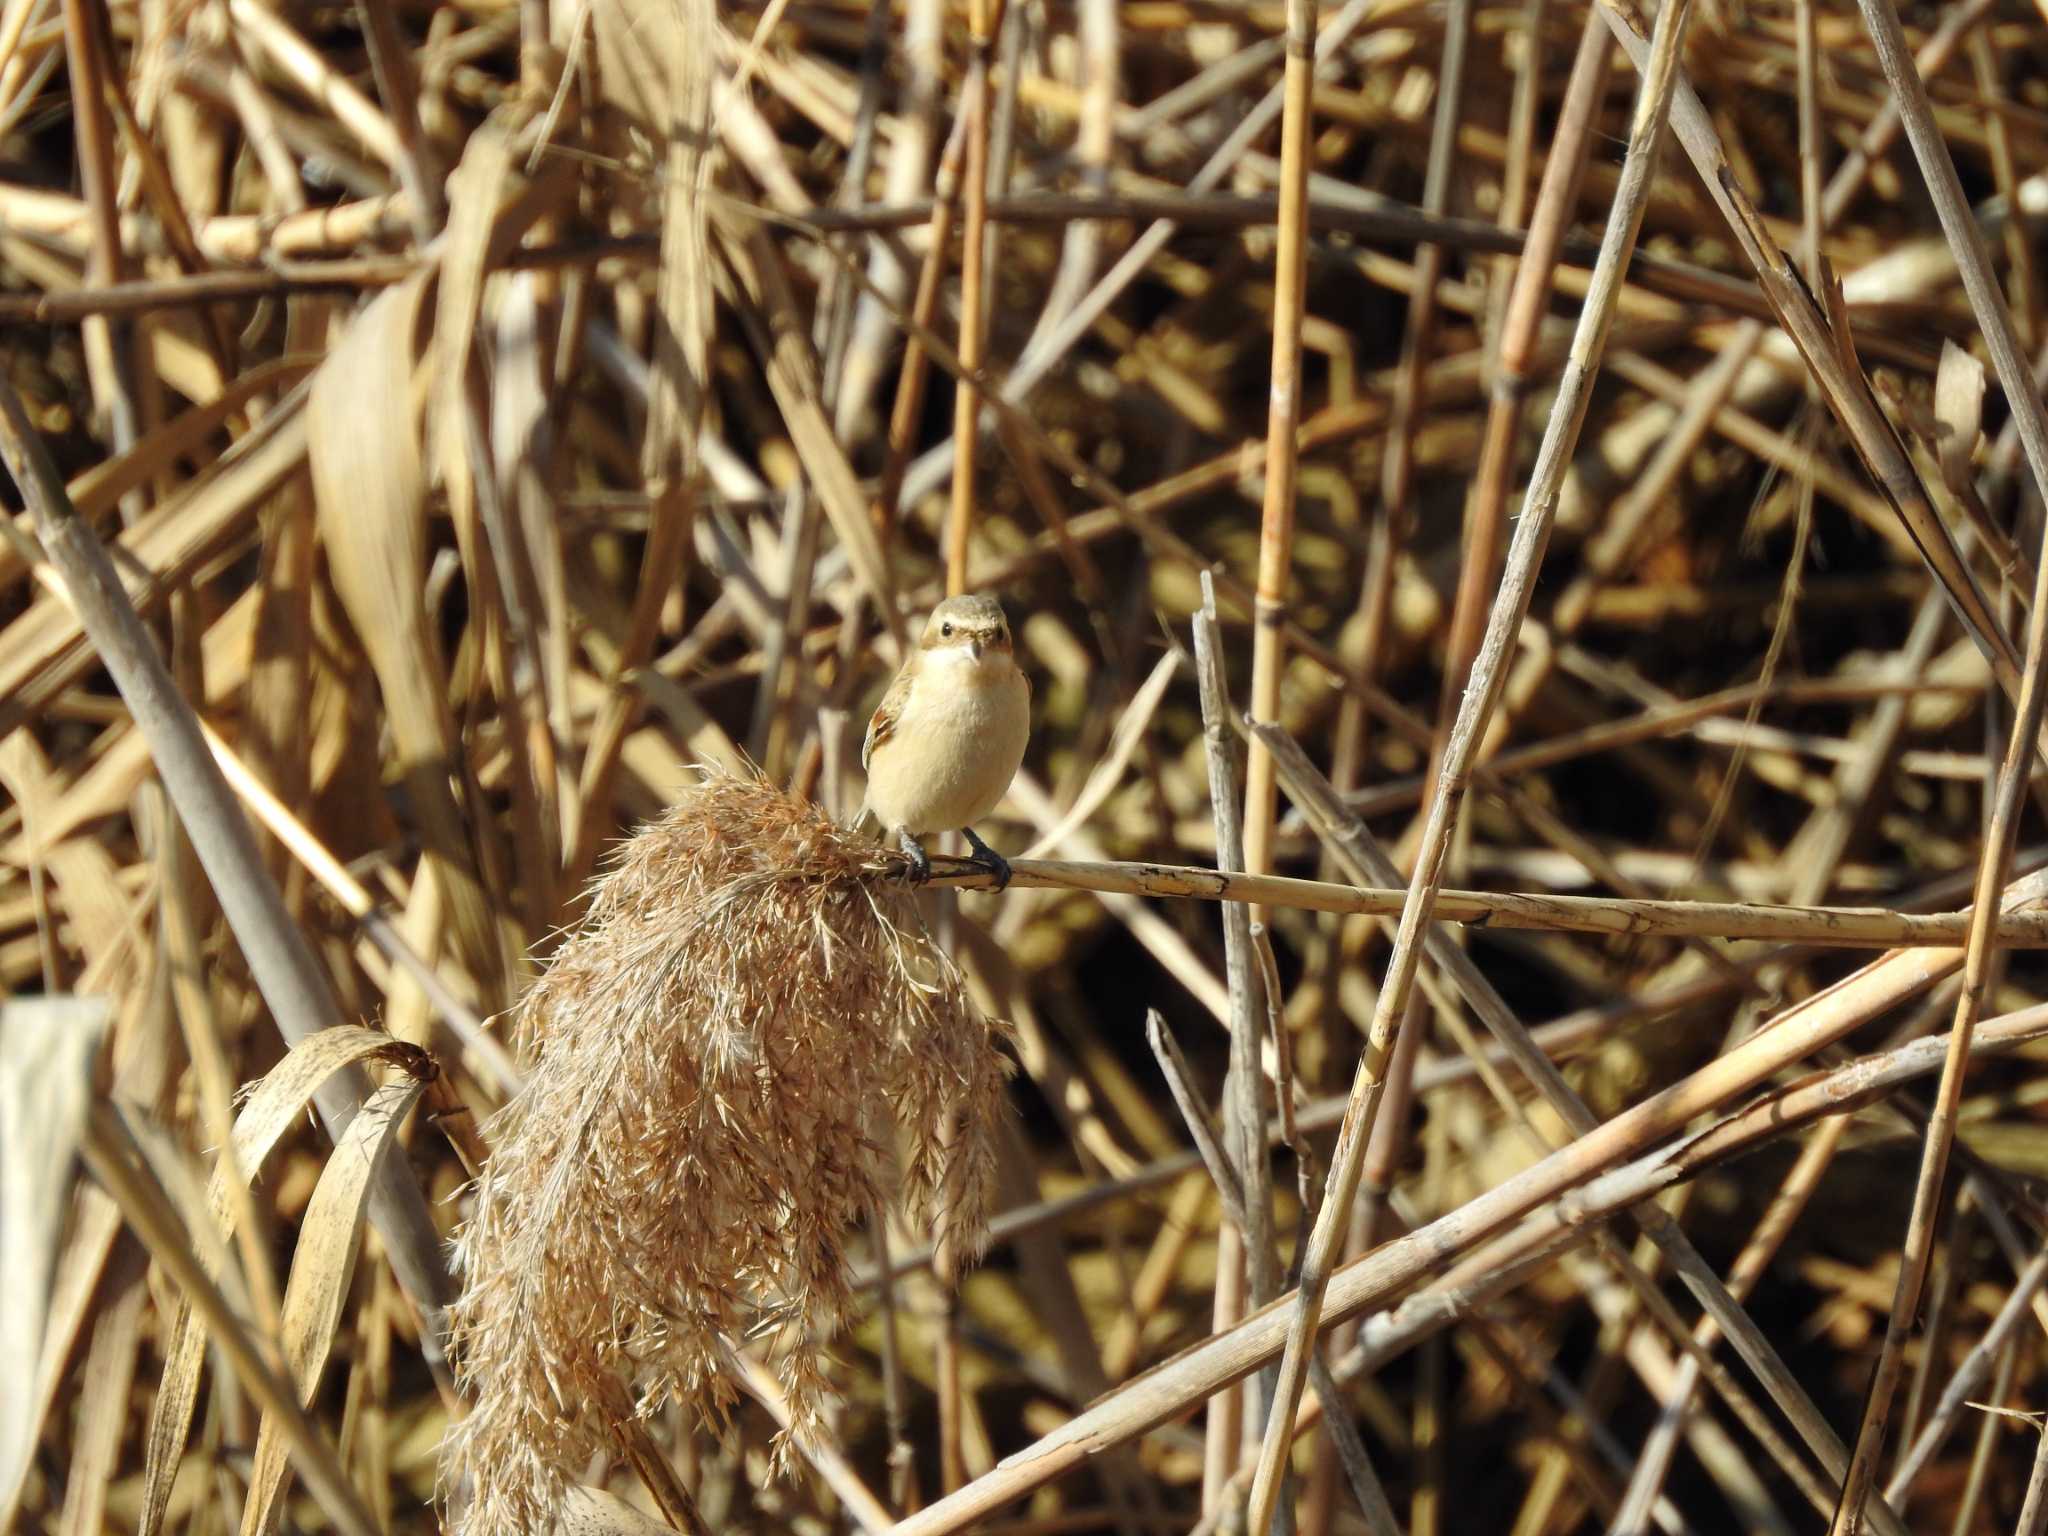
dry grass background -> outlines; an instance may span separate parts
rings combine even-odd
[[[2043,804],[2029,773],[2041,713],[2043,412],[2048,16],[2033,0],[1569,6],[1554,0],[965,0],[306,5],[0,0],[0,449],[29,508],[0,522],[0,1368],[0,1525],[40,1532],[520,1529],[565,1485],[564,1530],[1219,1531],[1278,1508],[1301,1531],[1768,1531],[2045,1529],[2034,1413],[2048,1408],[2048,1140],[2041,1131]],[[1035,743],[992,837],[1019,865],[1007,894],[905,897],[895,857],[846,841],[861,730],[916,616],[949,586],[1000,593],[1037,687]],[[1304,1257],[1330,1331],[1321,1368],[1284,1356]]]

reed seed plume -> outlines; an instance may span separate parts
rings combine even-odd
[[[457,1536],[548,1530],[569,1476],[612,1441],[611,1426],[677,1399],[708,1433],[723,1435],[740,1383],[728,1351],[743,1338],[767,1343],[800,1433],[815,1420],[828,1389],[823,1350],[854,1309],[847,1252],[856,1230],[897,1168],[912,1218],[941,1224],[966,1255],[980,1250],[1007,1064],[1000,1026],[975,1011],[956,972],[877,875],[895,862],[814,807],[759,779],[710,770],[665,816],[633,835],[596,888],[588,915],[517,1009],[519,1036],[533,1066],[525,1088],[491,1126],[492,1151],[455,1250],[464,1288],[453,1319],[458,1378],[473,1406],[442,1448],[442,1485]]]

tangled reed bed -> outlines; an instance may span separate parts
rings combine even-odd
[[[0,989],[81,996],[109,1021],[71,1179],[70,1144],[30,1145],[52,1222],[0,1202],[0,1255],[30,1257],[2,1359],[0,1524],[63,1536],[294,1528],[392,1536],[433,1522],[440,1445],[530,1516],[567,1475],[577,1530],[641,1532],[667,1478],[720,1530],[1105,1530],[1236,1522],[1266,1410],[1247,1379],[1295,1316],[1305,1208],[1373,1247],[1331,1290],[1330,1377],[1286,1415],[1301,1532],[1801,1531],[1831,1521],[1852,1461],[1872,1525],[2004,1535],[2022,1523],[2041,1293],[2040,807],[1987,819],[2030,661],[2026,594],[2042,563],[2026,381],[2047,334],[2048,34],[2037,0],[0,0],[0,439],[48,441],[78,516],[0,519]],[[955,912],[953,957],[986,1010],[1014,1022],[998,1261],[958,1273],[917,1239],[875,1125],[835,1099],[831,1210],[777,1250],[811,1180],[744,1147],[731,1175],[770,1181],[666,1271],[650,1257],[678,1239],[651,1192],[712,1175],[648,1150],[727,1137],[700,1097],[673,1116],[608,1121],[712,1012],[630,1009],[615,1031],[563,1004],[598,1093],[496,1123],[535,1157],[579,1125],[637,1172],[548,1190],[583,1202],[564,1313],[469,1331],[460,1384],[444,1357],[447,1265],[484,1137],[522,1079],[492,1020],[559,1004],[600,933],[674,937],[656,916],[584,923],[600,854],[630,827],[663,819],[698,765],[758,763],[770,781],[844,811],[864,721],[916,619],[951,585],[996,589],[1037,690],[1036,734],[1009,804],[983,830],[1058,863]],[[738,874],[729,910],[823,991],[891,919]],[[1405,1019],[1365,1136],[1353,1211],[1323,1197],[1347,1087],[1375,1025]],[[1667,1224],[1637,1209],[1647,1165],[1701,1128],[1777,1142],[1743,1163],[1663,1170],[1696,1180]],[[1424,821],[1469,698],[1486,699],[1455,828]],[[1772,1117],[1785,1077],[1877,1084],[1850,1116]],[[104,544],[140,621],[111,629],[66,561]],[[811,1428],[786,1439],[816,1476],[775,1478],[773,1409],[733,1402],[736,1373]],[[1404,981],[1382,920],[1443,855]],[[957,1002],[950,973],[888,970],[863,984],[931,1014]],[[775,810],[789,857],[861,864],[804,813]],[[1213,675],[1198,690],[1179,652],[1213,582]],[[875,1044],[869,1067],[915,1075],[964,1045]],[[1200,865],[1243,851],[1258,933]],[[549,1223],[499,1204],[498,1167],[474,1231],[509,1222],[510,1251]],[[1950,1030],[1957,1067],[1930,1096],[1928,1049],[1889,1036]],[[1501,578],[1510,536],[1554,514],[1539,562]],[[1911,1192],[1952,1141],[1946,1225]],[[8,1010],[0,1072],[13,1075],[34,1014]],[[681,1051],[687,1068],[739,1074],[747,1059]],[[1638,113],[1646,77],[1670,84],[1669,112]],[[662,845],[743,869],[741,847]]]
[[[856,1309],[849,1268],[857,1229],[895,1203],[969,1259],[984,1239],[1006,1072],[1000,1029],[970,1005],[959,971],[926,937],[913,909],[873,877],[894,864],[819,809],[762,780],[711,770],[619,849],[583,920],[520,1003],[515,1021],[533,1062],[526,1086],[486,1129],[493,1150],[455,1250],[464,1290],[453,1311],[452,1347],[471,1408],[443,1442],[443,1477],[460,1533],[544,1530],[584,1461],[615,1446],[615,1426],[678,1402],[686,1422],[725,1440],[744,1379],[732,1353],[757,1341],[771,1347],[791,1418],[785,1440],[812,1432],[828,1390],[824,1354]]]

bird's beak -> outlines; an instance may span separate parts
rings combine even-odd
[[[970,654],[974,662],[978,663],[983,657],[983,642],[977,638],[969,641]]]

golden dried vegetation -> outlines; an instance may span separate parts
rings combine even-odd
[[[21,508],[0,517],[0,1518],[32,1532],[906,1531],[1337,1531],[2042,1530],[2045,1254],[2043,731],[2048,18],[2035,0],[1614,0],[768,0],[350,0],[0,0],[0,452]],[[924,608],[962,586],[1003,596],[1039,700],[1034,745],[990,836],[1017,864],[1008,892],[942,857],[935,894],[833,819],[857,804],[860,730]]]

